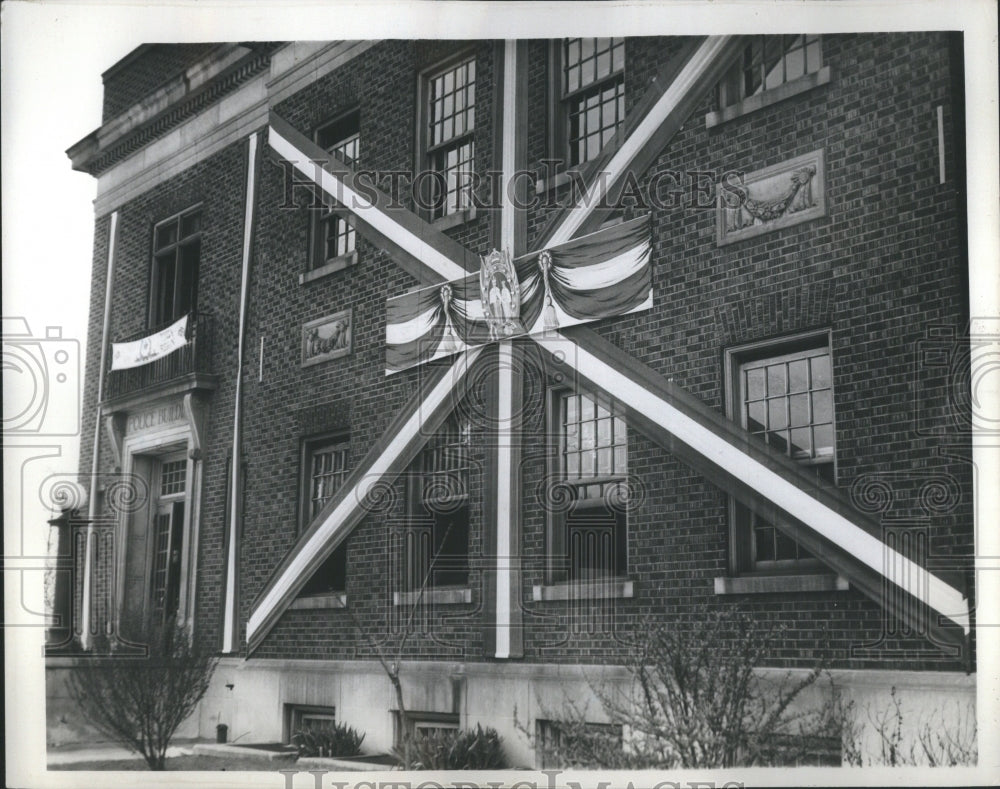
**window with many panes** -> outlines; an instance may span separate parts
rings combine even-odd
[[[410,525],[406,534],[406,584],[408,589],[415,591],[423,587],[467,586],[469,576],[469,477],[470,423],[467,417],[453,414],[429,440],[413,465],[409,478]]]
[[[718,87],[718,105],[722,108],[735,104],[747,98],[773,89],[811,73],[819,71],[822,66],[821,36],[801,34],[794,35],[753,36],[745,46],[741,55],[727,72]]]
[[[623,124],[625,112],[625,44],[623,38],[572,38],[556,42],[553,51],[552,70],[558,81],[558,87],[552,86],[560,100],[554,108],[551,126],[553,135],[551,143],[554,156],[563,160],[568,167],[578,166],[594,158]]]
[[[345,435],[306,441],[303,452],[303,515],[301,528],[306,529],[319,514],[325,505],[343,485],[349,472],[349,442]],[[341,543],[312,576],[301,592],[302,596],[323,595],[346,590],[347,541]]]
[[[150,608],[154,622],[161,623],[169,620],[177,615],[182,579],[182,557],[184,549],[184,524],[186,497],[187,459],[184,452],[164,457],[155,462],[157,470],[156,485],[156,505],[152,520],[153,555],[150,582]]]
[[[826,332],[776,344],[752,345],[730,351],[731,378],[729,384],[730,413],[749,432],[799,463],[809,467],[819,478],[831,483],[835,482],[835,441],[832,360],[828,336]],[[734,557],[737,570],[796,570],[816,566],[817,560],[793,539],[781,533],[769,522],[734,500],[732,505]]]
[[[156,224],[153,235],[153,257],[151,275],[149,321],[150,328],[159,328],[175,321],[197,308],[198,275],[201,244],[202,213],[200,207],[196,207]]]
[[[355,228],[346,216],[334,210],[336,200],[322,191],[323,209],[312,216],[311,262],[314,269],[343,258],[355,251]],[[315,138],[318,145],[341,162],[352,167],[356,167],[360,152],[360,111],[354,110],[321,127],[316,131]]]
[[[587,580],[627,574],[627,426],[616,405],[589,395],[567,391],[557,391],[552,394],[552,418],[558,438],[554,475],[556,483],[563,489],[551,499],[559,504],[550,515],[550,575],[552,580]]]
[[[427,74],[423,81],[423,115],[422,138],[426,155],[425,166],[435,176],[426,180],[424,185],[433,184],[432,193],[422,192],[422,199],[433,205],[430,218],[434,219],[459,213],[471,207],[475,149],[474,137],[475,114],[476,63],[474,55]]]

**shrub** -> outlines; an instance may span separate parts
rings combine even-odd
[[[298,749],[298,756],[303,757],[345,757],[358,755],[365,737],[365,733],[360,733],[352,727],[336,722],[331,725],[325,726],[314,729],[296,731],[292,736],[292,742]]]
[[[974,706],[970,703],[963,706],[956,701],[953,714],[947,716],[948,708],[937,708],[913,721],[914,714],[908,711],[904,717],[904,708],[896,688],[892,686],[888,706],[873,710],[871,702],[866,705],[867,721],[859,719],[845,737],[845,762],[852,766],[971,766],[977,764],[978,754],[977,728]]]
[[[797,764],[828,760],[831,747],[838,758],[844,717],[834,694],[817,708],[795,710],[794,701],[823,674],[819,665],[797,680],[787,676],[779,683],[766,682],[757,671],[773,648],[781,641],[782,629],[771,621],[762,624],[741,612],[705,613],[671,626],[649,625],[632,650],[626,667],[629,677],[626,687],[593,688],[607,723],[596,724],[579,703],[568,699],[561,710],[542,712],[549,719],[543,731],[531,732],[522,724],[515,722],[550,766],[621,769],[686,769]]]
[[[217,660],[203,643],[191,637],[186,629],[170,621],[165,624],[132,626],[126,629],[137,644],[111,643],[105,637],[95,640],[93,653],[80,658],[81,663],[69,674],[69,690],[76,703],[99,730],[125,747],[142,755],[151,770],[163,770],[167,746],[180,724],[191,715],[208,688]]]
[[[413,739],[413,765],[414,769],[439,770],[480,770],[505,768],[507,763],[502,746],[502,739],[495,729],[489,727],[484,730],[478,723],[474,730],[451,730],[443,729],[416,735]]]

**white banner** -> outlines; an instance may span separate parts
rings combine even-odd
[[[117,370],[138,367],[166,356],[186,344],[186,331],[189,316],[186,315],[170,326],[154,334],[135,341],[123,343],[112,343],[112,359],[111,370]]]

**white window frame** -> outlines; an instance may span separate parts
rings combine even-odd
[[[552,450],[549,454],[547,473],[553,484],[567,486],[566,494],[573,504],[554,507],[547,513],[546,564],[547,583],[606,581],[613,578],[626,578],[629,571],[629,527],[627,511],[613,513],[616,520],[612,550],[614,559],[610,574],[575,572],[572,563],[567,522],[570,512],[609,511],[605,502],[611,486],[623,486],[626,502],[628,493],[628,428],[623,409],[614,401],[601,395],[552,387],[549,391],[547,420],[552,438]],[[567,411],[567,397],[579,398],[581,405],[586,399],[593,407],[593,420],[583,420],[578,414],[577,423],[594,421],[594,473],[584,476],[582,468],[570,477],[566,457],[575,450],[568,449]],[[601,448],[610,449],[612,460],[611,474],[599,475],[597,456]],[[611,425],[612,445],[600,447],[598,420],[607,419]],[[623,448],[624,468],[616,460],[616,449]],[[624,433],[624,442],[616,441],[620,426]],[[552,496],[553,501],[563,502],[564,495]],[[583,437],[581,433],[579,446],[584,453]]]
[[[437,196],[441,204],[426,212],[428,220],[448,223],[474,217],[473,191],[476,155],[476,90],[480,75],[478,60],[475,52],[466,49],[422,72],[419,77],[417,136],[417,172],[427,171],[443,174],[445,182],[445,196]],[[471,103],[466,103],[461,112],[472,114],[471,123],[463,116],[462,133],[453,133],[440,140],[434,141],[431,127],[435,119],[432,107],[432,82],[470,63],[473,71]],[[454,191],[448,181],[450,168],[440,166],[440,157],[454,151],[460,151],[465,145],[469,146],[468,158],[460,160],[468,163],[468,170],[457,169]],[[427,187],[427,182],[438,183],[440,179],[421,179],[421,196],[426,200],[431,197]],[[442,100],[442,118],[454,118],[459,113],[447,112]],[[449,198],[453,191],[457,194],[454,203]]]
[[[780,338],[771,338],[728,348],[725,352],[725,400],[727,417],[746,428],[746,421],[743,417],[742,372],[748,364],[758,365],[765,361],[792,361],[805,356],[815,356],[815,351],[824,349],[829,360],[829,387],[821,387],[824,391],[829,388],[832,454],[819,457],[795,458],[790,445],[785,449],[785,454],[803,465],[815,468],[818,475],[823,474],[834,484],[837,478],[836,453],[836,405],[834,363],[831,330],[823,329]],[[728,504],[730,543],[730,571],[731,575],[813,573],[823,571],[823,565],[818,558],[810,556],[788,559],[757,560],[756,537],[754,523],[755,516],[731,495]],[[815,423],[811,417],[808,424],[811,429]],[[811,393],[807,399],[811,402]]]
[[[303,439],[300,464],[301,479],[299,533],[304,532],[315,517],[344,484],[351,471],[350,437],[344,431]],[[342,468],[336,472],[340,478],[339,484],[334,487],[314,511],[313,506],[314,463],[317,456],[326,453],[340,453],[342,458]],[[344,540],[317,570],[314,576],[329,570],[337,563],[343,563],[343,582],[340,587],[321,592],[301,593],[299,599],[313,600],[329,598],[330,607],[341,607],[347,602],[345,597],[347,582],[347,552],[348,540]]]
[[[610,70],[597,76],[595,58],[595,77],[586,82],[580,81],[570,89],[566,82],[566,49],[570,42],[584,39],[560,39],[551,42],[549,60],[550,75],[549,146],[552,158],[560,160],[564,169],[578,169],[593,159],[587,155],[574,162],[570,136],[571,132],[570,123],[575,103],[592,94],[599,94],[613,84],[620,91],[621,111],[616,107],[616,122],[613,127],[600,126],[602,139],[598,151],[621,129],[625,119],[625,95],[627,63],[625,49],[627,45],[624,38],[598,38],[592,40],[610,42],[608,52]],[[615,68],[613,48],[621,46],[621,63]],[[613,129],[608,135],[603,133],[609,128]],[[598,117],[602,116],[599,108]]]
[[[425,590],[462,589],[468,588],[470,567],[469,543],[471,520],[471,507],[469,488],[471,469],[471,419],[457,411],[447,419],[419,453],[408,476],[407,494],[410,523],[406,530],[404,549],[405,569],[404,590],[415,593],[420,589],[429,570]],[[466,550],[464,554],[441,554],[436,557],[439,520],[455,515],[460,522],[463,511],[466,537]],[[459,583],[437,583],[436,576],[439,571],[465,573],[465,580]],[[461,463],[455,467],[448,465],[447,456],[457,452]],[[445,492],[429,500],[426,492],[439,489]],[[446,440],[445,431],[458,437],[457,441]],[[417,550],[426,557],[426,562],[417,556]]]
[[[318,197],[325,207],[321,210],[310,211],[310,238],[309,261],[310,271],[316,274],[330,273],[357,262],[356,233],[353,222],[347,214],[332,207],[333,198],[321,191]],[[360,153],[360,109],[354,107],[318,127],[314,134],[314,141],[327,152],[351,167],[356,167]],[[324,132],[355,119],[357,124],[350,124],[353,131],[324,146],[323,141]],[[332,225],[335,229],[335,237],[345,237],[345,247],[341,252],[338,248],[333,255],[327,255],[327,239],[331,235],[329,229]]]

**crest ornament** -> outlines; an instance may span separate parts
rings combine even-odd
[[[450,284],[445,284],[440,288],[439,295],[445,317],[445,324],[441,341],[440,347],[443,352],[452,353],[458,351],[458,344],[450,311],[453,294],[452,288]]]
[[[511,337],[522,330],[519,323],[520,299],[520,285],[509,253],[495,249],[483,258],[480,273],[480,293],[484,317],[488,325],[490,340],[499,340]]]

